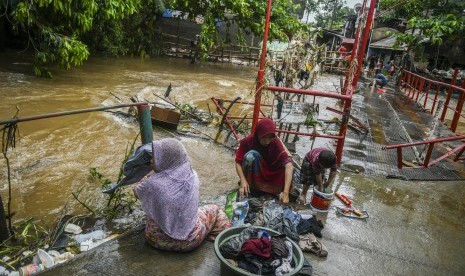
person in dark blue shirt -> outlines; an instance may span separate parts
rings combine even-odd
[[[379,73],[378,75],[377,73],[375,80],[376,80],[376,84],[381,88],[382,88],[387,84],[388,80],[383,74]]]

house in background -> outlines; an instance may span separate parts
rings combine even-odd
[[[382,59],[383,64],[387,64],[391,60],[401,57],[406,48],[402,46],[394,47],[396,42],[396,37],[395,33],[398,33],[399,31],[395,29],[385,27],[381,27],[373,30],[371,38],[366,57],[368,58],[374,55]]]

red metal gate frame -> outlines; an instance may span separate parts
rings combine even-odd
[[[353,94],[358,81],[370,34],[376,6],[376,0],[365,0],[362,7],[363,15],[360,20],[365,20],[365,25],[358,27],[351,57],[351,62],[346,72],[346,77],[342,91],[342,95],[326,91],[308,90],[271,86],[266,86],[264,82],[266,53],[270,22],[270,17],[272,6],[272,0],[268,0],[263,42],[256,85],[253,114],[252,118],[225,115],[225,121],[227,125],[231,130],[234,137],[239,140],[237,133],[232,125],[231,120],[248,119],[252,119],[252,129],[251,133],[254,133],[259,119],[266,117],[261,108],[263,106],[271,106],[260,103],[263,89],[280,93],[288,93],[304,95],[311,95],[315,97],[321,97],[337,99],[342,101],[344,106],[343,111],[338,111],[342,116],[342,120],[339,132],[339,135],[331,135],[275,129],[280,133],[286,133],[298,135],[333,139],[338,140],[336,150],[337,164],[340,164],[349,120]],[[225,110],[219,103],[220,99],[211,98],[217,108],[219,113],[224,116]],[[240,102],[240,104],[252,104],[247,102]],[[367,7],[369,1],[369,10]],[[359,126],[363,125],[358,122]]]

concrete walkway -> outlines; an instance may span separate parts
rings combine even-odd
[[[396,87],[388,85],[385,93],[379,94],[368,87],[361,93],[354,95],[351,113],[370,129],[368,133],[348,131],[343,155],[342,168],[351,171],[356,171],[370,175],[409,180],[430,180],[434,181],[447,180],[459,180],[465,178],[465,168],[461,162],[451,162],[449,158],[425,169],[406,169],[398,170],[397,165],[397,154],[395,149],[389,150],[382,150],[383,146],[397,144],[409,143],[409,140],[414,142],[426,140],[434,119],[430,113],[425,112],[412,102]],[[403,159],[411,163],[415,160],[415,152],[425,157],[426,151],[425,145],[403,149]],[[453,148],[462,142],[455,141],[435,145],[431,161],[447,152],[447,147]],[[444,124],[439,123],[435,130],[434,137],[443,137],[456,136]]]
[[[352,113],[373,130],[367,135],[352,132],[346,144],[342,169],[333,186],[333,190],[346,194],[351,198],[356,206],[369,212],[370,218],[364,221],[337,216],[334,207],[343,205],[335,199],[329,212],[315,214],[325,222],[322,241],[330,252],[327,258],[322,258],[306,253],[314,269],[314,275],[465,275],[465,231],[465,189],[463,180],[443,182],[423,181],[427,179],[460,179],[460,169],[456,170],[449,162],[425,172],[411,172],[399,171],[395,164],[395,152],[386,152],[381,150],[381,145],[394,144],[396,132],[393,128],[399,121],[393,121],[386,104],[387,99],[397,112],[401,122],[406,122],[406,128],[413,133],[422,133],[423,120],[412,121],[410,115],[404,115],[404,109],[395,107],[405,102],[395,90],[388,88],[386,95],[370,94],[356,94]],[[55,267],[43,275],[220,275],[220,264],[214,253],[213,244],[206,242],[198,249],[190,253],[180,253],[164,252],[153,249],[144,242],[143,227],[80,255],[68,263]],[[404,179],[424,179],[422,181],[408,181]],[[308,207],[304,207],[304,212],[309,212]],[[235,181],[231,179],[232,186]]]
[[[449,182],[439,185],[429,182],[416,182],[393,179],[389,180],[345,172],[341,172],[334,186],[335,190],[349,195],[357,206],[368,211],[371,216],[366,222],[338,216],[332,208],[328,213],[319,213],[318,217],[325,221],[322,241],[328,249],[330,255],[326,258],[321,258],[305,253],[313,266],[315,275],[464,275],[465,235],[463,231],[465,227],[465,190],[462,182]],[[197,250],[190,253],[181,253],[163,252],[152,248],[144,242],[143,229],[138,229],[124,236],[78,256],[69,262],[43,274],[46,275],[220,275],[220,264],[214,253],[213,244],[207,241]],[[332,206],[343,206],[336,199]]]

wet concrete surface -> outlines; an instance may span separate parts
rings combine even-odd
[[[320,258],[305,252],[313,267],[315,275],[465,275],[465,265],[463,261],[465,238],[465,221],[461,218],[465,217],[465,192],[462,181],[441,183],[406,181],[395,179],[384,179],[341,171],[338,175],[332,189],[348,195],[357,207],[369,212],[370,218],[365,221],[336,216],[334,206],[342,207],[342,203],[335,199],[329,213],[316,213],[325,223],[322,241],[329,251],[328,258]],[[198,249],[190,253],[181,253],[165,252],[154,249],[144,242],[143,228],[139,228],[120,238],[80,255],[70,262],[42,274],[47,275],[220,275],[220,264],[214,253],[213,244],[207,241]],[[300,212],[311,212],[307,204]]]
[[[314,275],[464,275],[465,235],[465,193],[463,180],[451,181],[426,181],[436,179],[461,179],[458,175],[447,175],[443,172],[451,170],[449,164],[433,167],[425,174],[418,170],[398,170],[395,161],[395,151],[383,151],[381,147],[403,137],[395,137],[397,121],[393,121],[384,105],[388,99],[397,111],[408,132],[426,131],[427,116],[415,114],[415,118],[411,120],[393,100],[398,97],[390,87],[386,95],[363,93],[355,97],[353,114],[372,129],[370,133],[349,132],[344,153],[343,164],[332,189],[348,195],[359,209],[366,210],[371,217],[366,220],[356,220],[336,215],[334,206],[344,207],[336,198],[328,213],[313,213],[325,222],[322,241],[329,251],[327,259],[304,253],[314,267]],[[48,271],[43,275],[220,275],[220,264],[214,253],[213,244],[206,242],[198,249],[190,253],[163,252],[152,248],[145,243],[142,227],[120,238],[80,255],[70,262]],[[214,183],[206,181],[201,193],[201,202],[224,203],[226,183]],[[229,152],[215,152],[220,156],[224,154],[224,160],[233,160]],[[307,204],[298,208],[301,213],[312,212]],[[411,179],[425,179],[421,181],[406,181],[398,178]],[[228,180],[232,189],[235,181]],[[437,131],[446,132],[443,126]],[[214,189],[219,184],[223,188]]]

